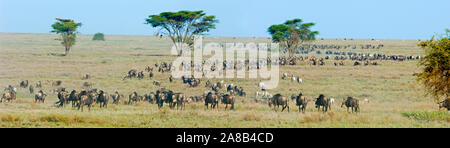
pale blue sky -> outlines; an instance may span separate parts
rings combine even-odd
[[[56,17],[73,19],[84,24],[78,32],[85,34],[92,34],[98,32],[109,34],[144,35],[151,35],[156,30],[143,23],[147,15],[168,11],[191,10],[203,10],[209,15],[216,15],[220,22],[216,29],[210,32],[210,36],[229,36],[264,37],[269,36],[266,30],[270,25],[282,23],[287,19],[300,18],[307,22],[315,22],[316,26],[312,29],[320,31],[319,37],[328,38],[367,38],[390,39],[428,39],[436,33],[443,33],[445,28],[450,28],[450,0],[306,0],[228,0],[224,1],[206,0],[94,0],[0,0],[0,32],[39,33],[49,33],[51,29],[50,25],[54,22]]]

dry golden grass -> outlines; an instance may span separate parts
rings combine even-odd
[[[196,88],[191,88],[177,80],[173,83],[168,83],[168,74],[155,73],[155,78],[151,79],[122,81],[122,77],[132,68],[143,70],[146,65],[153,65],[157,62],[171,61],[177,57],[169,55],[170,40],[164,39],[158,39],[151,36],[105,36],[106,41],[91,41],[92,35],[80,35],[78,41],[68,57],[60,56],[63,52],[56,35],[42,34],[20,34],[0,33],[0,86],[11,84],[17,87],[21,80],[28,80],[34,85],[38,80],[43,83],[43,90],[49,94],[45,103],[37,104],[33,102],[34,96],[28,93],[28,89],[19,88],[17,100],[11,103],[0,103],[0,127],[225,127],[387,127],[450,127],[448,112],[442,111],[438,113],[434,113],[438,108],[431,98],[426,98],[421,86],[414,80],[413,73],[418,71],[416,61],[406,61],[402,62],[386,61],[379,62],[380,66],[351,66],[351,61],[346,61],[346,66],[335,67],[330,60],[325,67],[311,66],[305,63],[295,66],[286,66],[281,68],[280,73],[292,74],[303,77],[304,83],[300,85],[289,80],[281,80],[278,87],[270,92],[274,94],[279,93],[288,96],[301,92],[311,98],[316,97],[322,93],[329,97],[336,98],[336,102],[329,113],[324,114],[317,111],[311,102],[308,105],[306,114],[298,113],[298,108],[291,101],[290,112],[275,111],[267,106],[264,102],[254,103],[255,93],[259,79],[226,79],[224,83],[231,83],[244,87],[247,93],[247,98],[238,97],[236,103],[234,111],[224,111],[224,105],[220,104],[217,110],[206,110],[202,103],[194,103],[186,105],[186,109],[182,111],[169,109],[165,107],[159,110],[155,104],[141,103],[134,105],[109,105],[107,109],[101,109],[97,106],[93,107],[91,112],[81,112],[68,106],[64,108],[57,108],[53,105],[57,100],[56,94],[52,93],[51,82],[55,80],[63,80],[63,86],[69,90],[81,88],[83,83],[87,81],[93,83],[95,87],[111,93],[117,90],[126,96],[135,90],[140,94],[149,93],[159,88],[152,85],[153,79],[162,82],[162,86],[178,92],[185,92],[187,96],[201,95],[205,89],[204,84]],[[363,40],[344,41],[339,39],[315,40],[316,44],[360,45],[369,44],[384,44],[385,48],[378,50],[364,50],[360,49],[352,50],[356,52],[416,55],[422,55],[423,51],[416,46],[417,41],[409,40],[381,40],[377,41]],[[340,102],[349,95],[362,100],[368,98],[370,103],[361,105],[361,112],[356,114],[347,113],[345,108],[339,108]],[[204,42],[245,42],[268,43],[267,38],[224,38],[206,37]],[[82,75],[88,73],[93,77],[89,80],[81,80]],[[212,79],[213,83],[220,79]]]

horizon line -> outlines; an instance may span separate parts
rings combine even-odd
[[[375,41],[378,40],[420,40],[424,40],[422,39],[408,39],[394,38],[396,39],[389,38],[391,39],[381,38],[336,38],[330,37],[332,38],[323,37],[319,37],[314,41],[317,41],[323,38],[323,39],[327,40],[332,39],[347,39],[348,41],[352,41],[349,39],[358,40],[370,40],[374,39]],[[206,35],[202,35],[205,37],[210,37],[235,38],[263,38],[267,39],[272,37],[269,36],[264,36],[266,37],[260,36],[220,36],[216,35],[214,36]],[[44,33],[38,32],[40,33],[26,32],[0,32],[0,34],[38,34],[57,35],[53,33]],[[156,34],[151,35],[139,34],[111,34],[103,33],[104,35],[121,36],[153,36]],[[94,34],[88,33],[77,33],[80,35],[94,35],[95,33]],[[97,33],[101,33],[103,32],[99,32]]]

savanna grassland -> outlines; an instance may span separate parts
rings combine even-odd
[[[94,83],[94,87],[113,93],[116,89],[128,99],[128,95],[135,90],[141,95],[160,89],[151,83],[155,80],[162,82],[161,86],[177,92],[184,92],[188,96],[197,96],[210,89],[204,87],[205,78],[199,87],[191,88],[179,79],[172,83],[168,81],[169,74],[156,72],[154,78],[121,80],[130,69],[144,70],[145,66],[161,62],[171,62],[177,57],[170,54],[171,41],[150,36],[121,36],[105,35],[106,41],[92,41],[92,35],[79,35],[77,43],[67,57],[63,56],[64,50],[59,41],[55,40],[58,36],[47,34],[24,34],[0,33],[0,86],[4,87],[10,84],[18,89],[17,100],[10,103],[0,103],[0,127],[191,127],[336,127],[450,127],[450,114],[446,111],[439,111],[438,106],[433,99],[424,96],[424,91],[419,83],[415,81],[414,73],[420,71],[417,67],[417,60],[400,62],[396,61],[380,61],[378,66],[353,66],[352,61],[346,61],[345,66],[334,66],[331,60],[326,61],[326,66],[314,66],[304,63],[294,66],[281,66],[280,73],[294,74],[303,78],[303,85],[287,80],[281,80],[277,88],[268,92],[273,94],[278,93],[288,96],[301,92],[311,98],[323,94],[337,99],[331,111],[324,114],[316,110],[311,101],[308,105],[306,114],[299,113],[294,102],[290,102],[290,112],[277,112],[271,109],[263,102],[254,102],[259,79],[225,79],[225,83],[231,83],[243,87],[247,93],[247,97],[238,97],[234,111],[224,111],[224,104],[219,104],[219,110],[206,110],[202,102],[187,104],[184,111],[165,108],[159,109],[156,105],[145,102],[132,105],[109,105],[107,109],[96,106],[89,111],[82,112],[70,107],[58,108],[53,104],[58,100],[51,83],[56,80],[61,80],[66,90],[81,89],[84,82]],[[368,53],[379,53],[403,55],[424,55],[424,51],[415,45],[419,42],[415,40],[356,40],[327,39],[311,42],[315,44],[344,45],[385,44],[383,49],[370,49],[340,50]],[[20,88],[18,83],[23,80],[28,80],[32,86],[39,80],[43,85],[43,91],[47,93],[46,102],[40,104],[34,103],[34,94],[30,94],[28,89]],[[357,114],[346,113],[346,109],[340,107],[341,101],[349,95],[361,100],[368,99],[370,103],[361,104],[361,112]],[[269,43],[268,38],[247,38],[205,37],[204,42],[244,42]],[[88,80],[81,80],[82,75],[88,73],[93,77]],[[213,83],[220,79],[212,79]]]

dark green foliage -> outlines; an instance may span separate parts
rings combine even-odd
[[[104,36],[104,34],[102,33],[98,33],[94,34],[94,35],[92,40],[97,41],[105,41]]]
[[[283,24],[273,25],[268,28],[268,32],[272,35],[272,38],[273,42],[280,43],[281,47],[283,47],[289,50],[289,55],[292,56],[295,51],[300,44],[304,41],[315,40],[315,36],[320,32],[316,31],[311,31],[310,28],[316,24],[312,23],[302,23],[302,19],[292,19],[294,20],[289,20],[287,21]]]
[[[158,34],[169,36],[179,51],[179,55],[181,55],[182,51],[177,43],[185,43],[189,45],[193,45],[193,35],[200,35],[211,30],[211,29],[215,29],[215,25],[218,21],[215,16],[208,16],[202,11],[180,11],[178,12],[164,12],[157,15],[150,15],[146,20],[146,24],[150,24],[152,27],[159,28]]]
[[[55,22],[52,26],[53,30],[50,32],[53,32],[57,34],[60,34],[62,38],[58,39],[62,41],[61,43],[65,48],[65,55],[67,56],[69,52],[71,47],[75,44],[76,40],[77,29],[83,24],[79,23],[76,23],[72,20],[68,19],[64,19],[56,18],[57,22]]]

